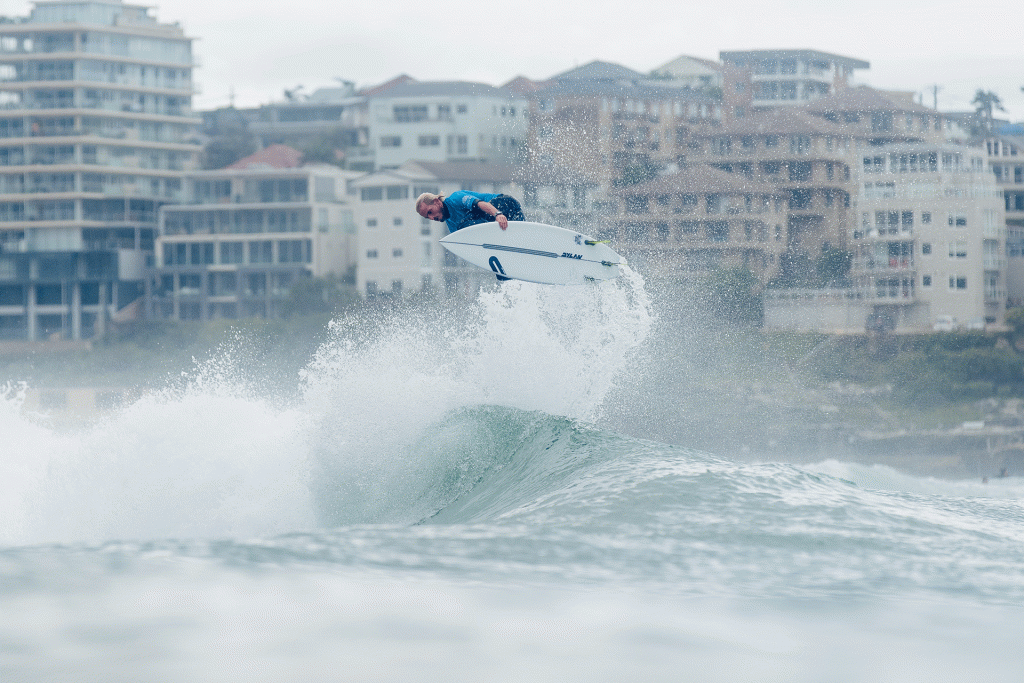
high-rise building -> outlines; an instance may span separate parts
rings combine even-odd
[[[59,0],[36,2],[28,17],[0,19],[0,338],[25,340],[86,339],[102,334],[111,317],[142,306],[128,306],[143,297],[145,270],[151,261],[159,205],[181,198],[183,173],[195,169],[201,149],[197,137],[199,121],[191,111],[193,60],[191,41],[178,24],[161,23],[143,6],[108,0],[77,2]]]

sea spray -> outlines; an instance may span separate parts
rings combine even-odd
[[[334,326],[335,338],[323,346],[305,372],[304,407],[317,424],[313,438],[315,485],[324,523],[383,522],[410,523],[433,511],[428,507],[409,507],[408,500],[434,500],[424,493],[436,487],[453,469],[467,466],[456,453],[441,452],[436,459],[424,458],[415,446],[427,429],[452,411],[469,406],[498,405],[591,421],[630,355],[643,343],[654,321],[641,276],[626,268],[620,280],[583,287],[551,287],[514,281],[483,290],[464,312],[441,306],[428,313],[373,321],[338,321]]]
[[[4,520],[0,525],[0,538],[4,543],[93,542],[116,539],[262,536],[314,525],[306,478],[309,473],[302,445],[304,415],[250,395],[224,375],[222,367],[198,369],[195,382],[147,394],[77,431],[57,431],[31,417],[3,410],[4,435],[15,448],[0,464],[4,477]]]

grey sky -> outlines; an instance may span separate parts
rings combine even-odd
[[[872,68],[858,73],[858,81],[878,87],[927,93],[924,104],[932,105],[932,85],[939,85],[938,102],[940,109],[967,109],[977,87],[997,92],[1009,111],[1002,116],[1018,121],[1024,117],[1024,49],[1020,36],[1024,10],[1012,3],[977,0],[971,3],[948,0],[862,0],[856,4],[798,0],[766,5],[748,0],[723,0],[713,3],[688,3],[641,0],[625,3],[595,3],[582,11],[577,3],[532,0],[486,5],[474,0],[451,0],[434,4],[404,0],[356,1],[325,3],[321,0],[267,1],[161,0],[154,11],[162,22],[181,22],[188,34],[199,39],[195,47],[202,64],[196,75],[202,92],[195,101],[197,109],[226,105],[233,88],[237,106],[252,106],[282,98],[282,89],[302,84],[310,91],[340,78],[369,86],[404,72],[419,79],[477,80],[498,85],[520,74],[539,80],[595,59],[616,62],[645,72],[684,53],[714,59],[720,51],[765,48],[812,48],[867,60]],[[21,15],[28,11],[28,1],[0,0],[0,14]]]

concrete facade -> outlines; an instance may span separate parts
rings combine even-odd
[[[867,61],[814,50],[767,49],[769,50],[734,51],[720,52],[720,58],[723,63],[723,104],[729,118],[741,118],[754,111],[778,107],[798,107],[843,90],[851,85],[854,70],[867,69],[870,65]]]
[[[396,168],[410,159],[438,162],[459,161],[486,161],[496,163],[511,163],[523,155],[528,129],[528,101],[516,93],[480,83],[460,82],[407,82],[368,97],[370,143],[375,152],[377,170]]]
[[[765,283],[777,274],[787,245],[786,221],[787,205],[786,193],[770,183],[754,181],[708,166],[690,166],[684,169],[666,173],[651,181],[616,190],[621,200],[616,230],[611,234],[617,249],[647,272],[668,278],[687,278],[721,268],[748,268]]]
[[[1006,298],[1005,224],[1002,194],[979,149],[947,144],[907,143],[862,148],[859,189],[853,208],[859,224],[853,229],[851,245],[854,255],[851,276],[862,300],[870,303],[898,329],[931,330],[939,316],[952,316],[960,325],[1002,325]]]
[[[772,184],[788,198],[788,212],[785,218],[786,249],[791,255],[814,259],[821,253],[823,247],[845,248],[849,224],[848,216],[851,190],[851,151],[855,146],[855,140],[848,129],[800,110],[776,110],[757,113],[725,123],[718,129],[692,135],[689,145],[690,159],[702,161],[752,182]]]
[[[986,155],[989,167],[992,171],[1003,194],[1005,215],[1006,245],[1007,266],[1006,271],[1007,306],[1017,307],[1024,306],[1024,135],[1002,135],[988,138],[981,142],[981,147]]]
[[[159,205],[181,199],[183,174],[198,166],[198,120],[191,112],[193,58],[191,42],[178,24],[160,24],[145,7],[107,0],[94,2],[38,2],[29,16],[0,23],[0,338],[33,341],[47,339],[87,339],[101,334],[112,317],[136,310],[127,306],[142,298],[147,260],[151,258]]]
[[[275,167],[258,161],[260,152],[248,163],[244,160],[227,169],[191,173],[186,179],[189,204],[164,205],[160,212],[160,229],[156,244],[156,263],[149,278],[148,317],[155,319],[190,320],[229,319],[251,317],[279,317],[284,314],[290,289],[303,277],[344,276],[355,263],[355,226],[347,194],[347,183],[360,174],[326,166]]]

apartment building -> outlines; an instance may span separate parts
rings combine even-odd
[[[785,220],[786,248],[791,256],[814,260],[825,247],[843,248],[847,241],[851,187],[851,154],[856,148],[856,141],[847,128],[801,110],[772,109],[729,121],[716,130],[694,132],[688,141],[687,150],[691,160],[707,163],[747,181],[771,184],[786,195],[788,210]]]
[[[376,168],[381,170],[397,168],[410,158],[436,162],[481,161],[496,163],[512,163],[521,157],[527,137],[529,109],[527,99],[511,91],[473,82],[415,82],[409,81],[368,96],[370,145],[375,148]]]
[[[995,135],[980,142],[987,157],[988,164],[1003,194],[1005,218],[1007,267],[1006,272],[1007,306],[1024,307],[1024,135]]]
[[[614,230],[618,209],[613,188],[652,177],[657,171],[673,163],[685,162],[690,132],[716,126],[721,118],[721,104],[714,95],[668,80],[658,80],[614,63],[593,62],[555,76],[529,89],[530,103],[529,157],[524,206],[538,214],[585,231]]]
[[[447,195],[456,190],[464,190],[522,196],[517,169],[511,165],[474,162],[450,162],[408,161],[400,167],[366,175],[351,183],[358,234],[357,288],[365,297],[402,296],[417,292],[437,291],[475,293],[482,283],[494,281],[492,275],[468,264],[445,250],[437,241],[449,232],[444,223],[424,219],[415,212],[414,199],[424,192]]]
[[[941,143],[946,141],[952,128],[941,113],[913,102],[911,93],[883,91],[865,86],[857,86],[845,89],[806,105],[803,110],[841,126],[854,136],[872,145],[919,141]]]
[[[869,61],[813,50],[770,49],[772,50],[726,51],[719,53],[723,66],[723,104],[728,118],[741,118],[754,111],[780,107],[798,107],[839,92],[851,86],[855,70],[869,68]]]
[[[719,268],[749,268],[765,283],[778,274],[787,245],[787,193],[771,183],[724,171],[709,165],[692,165],[681,169],[667,172],[650,181],[614,191],[621,200],[613,237],[618,250],[627,255],[631,263],[642,265],[644,272],[667,278],[689,277]]]
[[[279,317],[284,313],[290,289],[302,278],[345,274],[355,263],[355,226],[347,196],[347,183],[361,174],[323,165],[302,166],[300,152],[277,144],[221,170],[192,172],[185,179],[188,203],[161,206],[156,244],[156,264],[150,273],[147,313],[151,319],[192,320],[232,319],[250,317]]]
[[[143,296],[147,258],[151,258],[159,206],[181,199],[183,174],[197,167],[199,120],[192,115],[192,41],[177,24],[160,24],[147,7],[114,0],[76,2],[57,0],[35,3],[28,17],[7,18],[0,22],[0,338],[20,340],[87,339],[102,334],[110,318]]]
[[[853,206],[860,223],[853,229],[850,247],[854,254],[851,275],[859,299],[873,306],[873,314],[891,329],[930,330],[939,316],[950,316],[967,325],[1002,324],[1006,297],[1005,219],[1003,196],[981,150],[950,144],[917,143],[902,143],[862,148],[858,195]]]

